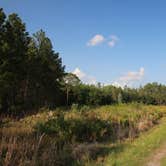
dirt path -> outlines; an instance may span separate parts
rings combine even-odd
[[[158,149],[150,156],[146,165],[144,166],[160,166],[160,163],[163,158],[166,157],[166,144],[163,145]]]

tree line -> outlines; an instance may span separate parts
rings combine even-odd
[[[109,85],[110,86],[90,85],[83,84],[78,77],[71,73],[66,73],[65,68],[58,53],[54,51],[51,41],[46,35],[44,31],[40,30],[31,36],[27,31],[25,23],[23,23],[20,17],[15,13],[7,16],[1,8],[0,11],[0,113],[16,113],[29,110],[37,109],[44,106],[52,108],[59,106],[68,106],[73,104],[86,105],[102,105],[122,103],[137,102],[148,104],[166,104],[166,86],[156,83],[150,83],[142,87],[134,89],[126,87],[122,88]]]
[[[155,82],[153,83],[149,83],[142,87],[136,88],[131,88],[127,87],[127,86],[123,88],[110,85],[101,87],[100,86],[90,85],[80,84],[72,88],[70,92],[69,102],[70,104],[75,103],[79,104],[80,105],[107,105],[111,104],[128,103],[134,103],[132,102],[139,103],[157,105],[165,105],[166,103],[166,86]]]

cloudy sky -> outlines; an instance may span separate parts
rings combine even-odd
[[[18,13],[27,25],[27,30],[33,33],[42,28],[52,40],[55,51],[60,52],[63,62],[66,66],[67,71],[75,73],[86,83],[94,83],[99,82],[107,84],[122,85],[129,84],[127,85],[136,86],[150,82],[157,81],[161,83],[166,83],[166,19],[166,1],[162,0],[80,0],[54,0],[50,1],[32,0],[0,0],[0,7],[4,8],[4,9],[7,14],[14,12]]]

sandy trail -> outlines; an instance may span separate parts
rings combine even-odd
[[[146,165],[144,166],[160,166],[160,163],[163,158],[166,157],[166,144],[163,145],[158,149],[150,156]]]

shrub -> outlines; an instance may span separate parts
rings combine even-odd
[[[90,110],[90,106],[85,105],[81,107],[80,110],[82,112],[89,111]]]
[[[73,111],[77,111],[79,109],[79,105],[77,104],[72,104],[71,109]]]
[[[129,106],[121,104],[116,106],[106,106],[94,109],[91,109],[91,111],[86,111],[90,109],[87,105],[80,108],[80,112],[75,111],[67,112],[56,112],[53,117],[44,123],[38,123],[36,126],[37,131],[43,133],[43,132],[49,135],[54,135],[57,141],[61,141],[65,143],[74,142],[72,141],[81,142],[93,142],[97,141],[101,142],[109,139],[114,141],[130,137],[131,138],[135,137],[139,132],[138,124],[143,121],[150,123],[155,124],[160,117],[162,116],[162,112],[158,111],[154,109],[149,109],[147,112],[146,108],[139,104],[133,104]],[[73,105],[74,109],[72,110],[76,110],[77,105]]]

